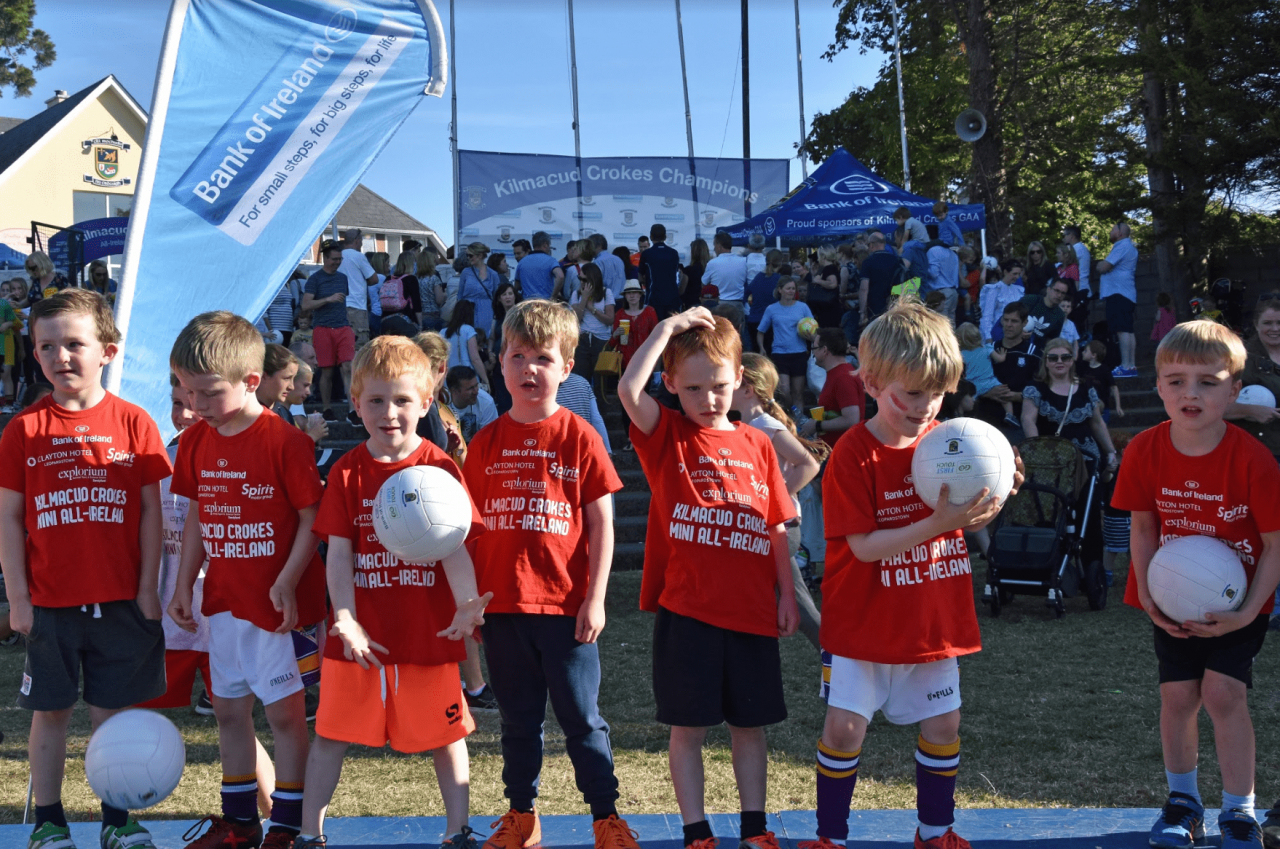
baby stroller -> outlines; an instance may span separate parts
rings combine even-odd
[[[1018,493],[1009,499],[991,526],[987,581],[983,596],[994,617],[1018,594],[1043,596],[1058,618],[1065,614],[1065,599],[1084,590],[1091,610],[1103,610],[1107,599],[1107,581],[1101,557],[1101,530],[1096,511],[1097,480],[1090,471],[1084,452],[1068,439],[1050,436],[1028,439],[1019,445],[1026,478]]]

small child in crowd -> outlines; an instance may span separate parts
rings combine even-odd
[[[949,322],[916,301],[900,301],[863,331],[858,352],[867,392],[879,402],[875,416],[849,430],[835,445],[824,480],[825,528],[828,545],[823,587],[824,606],[842,613],[823,617],[822,645],[831,655],[828,682],[823,686],[829,707],[817,752],[817,840],[800,843],[801,849],[828,849],[845,841],[863,741],[877,710],[893,723],[920,725],[916,754],[917,814],[916,849],[968,849],[969,843],[954,832],[955,785],[960,758],[960,697],[958,657],[981,650],[981,642],[974,603],[971,567],[963,532],[980,530],[995,517],[1002,505],[985,490],[961,506],[950,503],[945,484],[934,511],[915,497],[909,480],[918,439],[931,430],[946,392],[956,390],[964,364]],[[923,582],[910,579],[911,570],[934,577]]]
[[[249,321],[226,311],[200,314],[185,327],[173,345],[170,364],[201,420],[180,438],[171,492],[192,500],[183,532],[180,566],[169,614],[184,630],[196,631],[193,586],[201,565],[208,559],[201,610],[208,624],[213,705],[218,727],[223,774],[221,816],[208,816],[209,828],[188,846],[194,849],[220,849],[231,844],[287,849],[300,830],[308,738],[303,692],[310,669],[300,665],[293,631],[296,625],[313,626],[325,615],[324,570],[311,529],[322,493],[312,440],[290,423],[264,409],[255,394],[262,381],[265,352],[262,337]],[[260,698],[274,739],[276,784],[266,836],[257,817],[253,707]]]
[[[265,345],[265,350],[262,380],[255,393],[260,404],[265,408],[275,413],[288,422],[293,423],[293,417],[288,405],[287,400],[294,387],[294,381],[299,369],[299,360],[283,345],[270,343]]]
[[[1080,354],[1080,362],[1076,371],[1083,391],[1093,387],[1098,397],[1104,401],[1104,419],[1109,422],[1112,413],[1118,417],[1124,416],[1119,389],[1110,369],[1105,366],[1107,347],[1104,342],[1094,339],[1085,345]]]
[[[28,849],[73,847],[61,797],[67,750],[67,733],[83,679],[83,694],[94,730],[117,712],[165,692],[165,657],[158,589],[162,519],[160,481],[170,475],[170,464],[155,424],[143,410],[104,390],[102,368],[116,357],[120,336],[106,300],[88,289],[63,289],[32,307],[30,329],[38,362],[52,385],[52,393],[12,418],[0,435],[0,553],[13,631],[29,636],[18,706],[33,712],[28,746],[35,821]],[[128,812],[102,803],[101,849],[151,847],[150,835]],[[82,485],[89,500],[76,497]]]
[[[702,749],[709,727],[728,724],[741,809],[740,849],[778,849],[766,821],[767,747],[765,728],[786,718],[778,637],[793,634],[799,621],[785,525],[797,517],[773,444],[759,429],[730,422],[728,415],[743,378],[741,339],[733,323],[699,306],[661,321],[632,359],[620,383],[619,396],[631,421],[631,441],[652,488],[640,608],[656,613],[653,647],[653,685],[658,721],[670,726],[669,761],[687,847],[713,849],[717,842],[705,813]],[[661,357],[664,387],[678,398],[684,414],[658,404],[645,388]]]
[[[639,849],[633,833],[617,813],[618,784],[606,724],[597,707],[601,676],[597,639],[605,624],[604,601],[613,553],[613,514],[611,494],[623,488],[598,434],[589,424],[556,403],[557,388],[570,374],[579,337],[577,318],[568,307],[537,298],[514,305],[503,320],[502,375],[513,402],[510,410],[479,431],[471,441],[462,474],[489,530],[471,545],[481,591],[494,594],[482,630],[491,682],[502,716],[503,782],[511,806],[485,844],[486,849],[521,849],[541,842],[541,827],[535,807],[543,755],[542,731],[548,695],[564,733],[577,784],[591,810],[596,849]]]
[[[472,563],[465,545],[438,563],[404,563],[388,552],[371,532],[372,506],[382,485],[397,472],[416,465],[433,465],[462,480],[458,466],[440,449],[416,434],[417,425],[432,401],[433,376],[427,356],[407,337],[387,336],[374,339],[355,356],[351,386],[353,403],[370,435],[367,441],[342,456],[332,468],[312,531],[328,540],[327,575],[333,611],[322,671],[324,681],[316,723],[316,735],[308,758],[301,834],[293,847],[324,846],[323,821],[350,743],[379,748],[389,743],[394,750],[409,753],[431,751],[446,813],[445,843],[447,849],[476,849],[468,824],[469,766],[465,738],[475,727],[459,684],[456,664],[466,656],[461,641],[483,622],[483,610],[492,593],[479,598]],[[485,530],[480,516],[471,505],[470,541]]]
[[[1169,796],[1148,837],[1155,849],[1189,849],[1205,837],[1204,807],[1198,785],[1199,712],[1202,706],[1212,720],[1223,789],[1219,825],[1222,849],[1261,849],[1264,835],[1255,817],[1255,737],[1247,703],[1254,658],[1262,648],[1280,572],[1280,469],[1270,451],[1244,430],[1223,420],[1224,411],[1239,394],[1247,353],[1236,333],[1212,321],[1196,320],[1174,326],[1156,351],[1157,390],[1170,419],[1133,437],[1117,478],[1112,506],[1131,512],[1131,563],[1124,603],[1143,609],[1153,622],[1161,702],[1160,731]],[[1148,566],[1157,549],[1168,540],[1190,534],[1215,537],[1238,552],[1247,577],[1247,593],[1237,610],[1207,615],[1204,622],[1175,622],[1163,613],[1153,600],[1147,584]]]
[[[992,358],[994,347],[991,343],[984,343],[980,331],[976,325],[966,322],[955,329],[964,366],[963,377],[972,384],[975,393],[978,397],[987,398],[1000,403],[1010,424],[1017,426],[1018,422],[1014,412],[1014,402],[1021,399],[1021,395],[1003,384],[995,376]]]

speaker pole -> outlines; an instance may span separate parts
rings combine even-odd
[[[897,81],[904,183],[904,188],[907,192],[911,192],[911,180],[908,151],[901,55],[899,14],[897,0],[893,0],[892,4],[895,44],[895,58]]]

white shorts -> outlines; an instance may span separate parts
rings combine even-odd
[[[892,724],[905,725],[912,724],[959,709],[961,705],[958,662],[956,658],[948,658],[928,663],[895,665],[874,663],[832,655],[828,683],[824,680],[823,689],[828,705],[855,713],[870,721],[879,709]]]
[[[207,618],[209,630],[209,659],[213,694],[222,698],[237,698],[254,694],[264,705],[271,704],[304,689],[291,633],[278,634],[264,630],[249,622],[236,618],[227,610]]]

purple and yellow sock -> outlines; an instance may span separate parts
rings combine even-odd
[[[917,803],[920,837],[926,841],[942,835],[954,824],[954,818],[956,777],[960,760],[960,741],[942,745],[930,743],[921,736],[918,740],[918,748],[916,753]]]
[[[221,787],[222,809],[225,819],[240,821],[255,821],[257,817],[257,798],[258,786],[255,774],[234,776],[224,774]]]
[[[282,782],[278,781],[274,791],[271,795],[272,805],[271,817],[269,823],[269,828],[284,828],[296,833],[300,830],[302,813],[303,790],[304,786],[303,782]]]
[[[832,841],[843,842],[848,837],[848,816],[857,779],[860,750],[853,752],[842,752],[824,745],[820,739],[817,748],[817,832],[820,837],[825,837]]]

